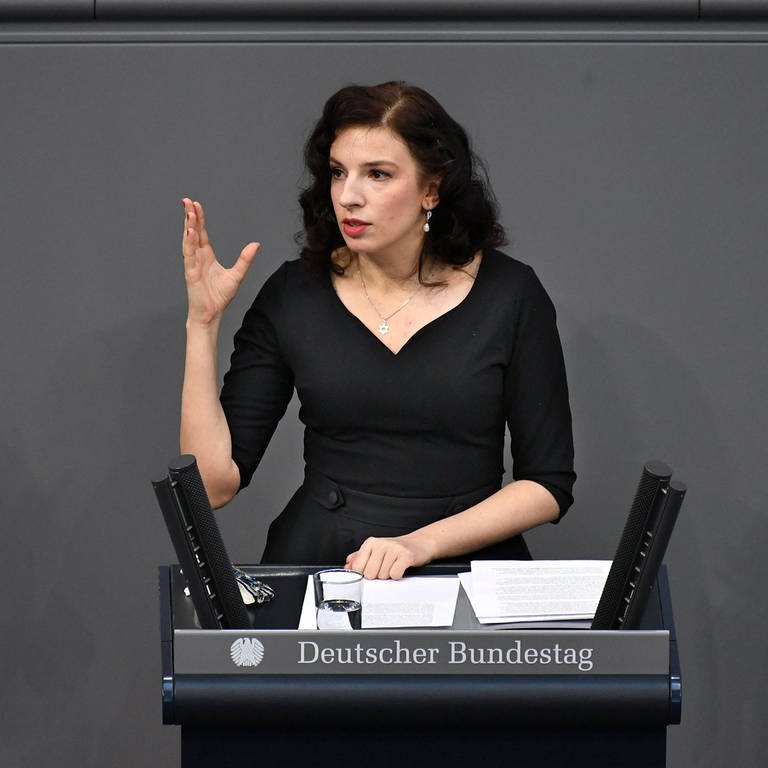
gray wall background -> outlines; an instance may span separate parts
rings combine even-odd
[[[178,732],[161,724],[156,567],[175,559],[149,484],[176,452],[186,308],[179,245],[183,194],[203,200],[219,258],[229,263],[249,239],[261,239],[262,251],[222,330],[222,369],[240,317],[265,277],[295,252],[302,143],[326,96],[345,83],[406,79],[430,89],[468,130],[488,165],[516,257],[534,266],[557,304],[570,381],[579,477],[576,504],[562,524],[537,530],[529,538],[536,557],[612,557],[644,460],[666,460],[690,489],[667,556],[683,664],[683,724],[668,731],[670,766],[760,766],[766,751],[765,632],[768,628],[765,503],[766,280],[768,129],[768,38],[671,37],[661,28],[636,37],[466,36],[461,40],[341,42],[297,35],[234,41],[92,43],[0,39],[0,314],[3,330],[0,432],[2,617],[0,667],[0,764],[5,766],[76,765],[173,765],[178,759]],[[301,475],[301,432],[291,408],[251,488],[218,516],[226,542],[235,561],[257,562],[266,525],[293,491]]]

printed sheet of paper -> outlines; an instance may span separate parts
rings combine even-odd
[[[460,583],[456,576],[419,576],[404,578],[398,581],[390,580],[365,580],[363,591],[362,629],[370,629],[421,627],[450,627],[453,622]],[[315,629],[316,625],[312,576],[309,576],[298,629]]]
[[[479,622],[484,624],[548,620],[591,619],[594,615],[610,569],[611,561],[472,561],[471,572],[459,575]]]

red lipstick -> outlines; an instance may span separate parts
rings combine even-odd
[[[349,218],[345,218],[342,222],[342,229],[345,234],[351,237],[359,237],[365,232],[370,225],[369,223],[361,220]]]

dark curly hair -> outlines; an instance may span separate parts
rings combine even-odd
[[[472,151],[466,132],[429,93],[420,88],[401,82],[389,82],[373,86],[352,85],[341,89],[327,100],[321,117],[310,134],[305,147],[305,160],[311,183],[301,192],[299,200],[303,213],[304,230],[297,235],[301,259],[312,271],[327,272],[328,267],[341,274],[344,268],[332,262],[332,254],[345,243],[338,226],[331,199],[329,156],[332,143],[340,132],[349,127],[388,127],[404,141],[424,178],[439,177],[439,204],[433,211],[429,232],[425,237],[425,252],[439,262],[459,266],[469,263],[477,250],[497,247],[506,241],[504,230],[497,220],[497,205],[481,162]]]

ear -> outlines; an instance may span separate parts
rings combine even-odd
[[[441,180],[439,177],[435,177],[428,181],[422,204],[423,210],[431,210],[438,206],[439,200],[439,188]]]

